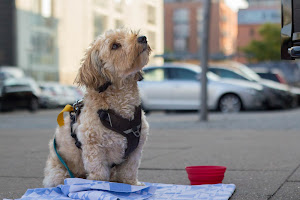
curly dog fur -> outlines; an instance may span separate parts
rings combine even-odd
[[[74,126],[78,139],[82,144],[82,150],[78,149],[74,144],[74,140],[70,135],[70,121],[69,117],[65,117],[65,125],[57,128],[55,134],[58,151],[73,173],[75,177],[85,178],[93,180],[112,181],[136,185],[140,184],[137,179],[137,173],[140,162],[142,151],[149,129],[144,113],[142,113],[142,126],[140,140],[138,147],[124,160],[124,153],[127,146],[127,141],[125,137],[113,131],[106,128],[102,125],[96,110],[103,109],[111,109],[124,118],[133,119],[134,115],[135,107],[141,104],[137,82],[139,78],[141,69],[147,64],[151,50],[147,42],[138,42],[139,34],[125,29],[117,29],[119,30],[109,31],[98,37],[90,46],[87,50],[75,81],[81,86],[86,86],[86,93],[84,97],[84,106],[78,119]],[[50,151],[44,172],[44,178],[43,183],[44,187],[53,187],[63,183],[64,179],[69,177],[67,170],[60,162],[53,148],[53,140],[50,140],[49,146]],[[112,85],[107,88],[104,92],[99,93],[96,89],[107,81],[111,81]],[[112,168],[112,164],[119,164]]]

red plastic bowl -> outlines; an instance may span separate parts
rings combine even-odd
[[[191,183],[191,185],[212,184],[222,183],[223,177],[224,179],[224,174],[226,170],[226,167],[222,166],[190,166],[185,168],[188,174],[188,177]]]
[[[200,175],[188,174],[189,179],[200,179],[198,180],[203,179],[217,179],[224,178],[224,174],[220,175]]]
[[[186,169],[187,173],[210,173],[223,172],[223,174],[226,170],[226,167],[224,166],[190,166],[186,167]]]
[[[212,184],[218,184],[223,182],[221,181],[190,181],[190,184],[193,185],[197,185]]]
[[[224,178],[224,176],[214,177],[199,177],[201,178],[197,177],[189,177],[191,176],[188,177],[190,181],[216,181],[220,182],[221,180],[221,183]]]
[[[208,172],[187,172],[188,174],[199,175],[222,175],[226,172],[224,171],[219,171],[221,172],[215,171],[210,171],[212,172],[206,171]]]

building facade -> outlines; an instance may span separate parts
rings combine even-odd
[[[247,1],[249,5],[249,7],[279,7],[281,3],[281,0],[247,0]]]
[[[15,61],[15,35],[16,31],[14,23],[15,21],[15,10],[14,1],[8,0],[4,0],[0,1],[0,53],[0,65],[12,66],[16,64]]]
[[[188,58],[189,56],[196,57],[201,53],[201,38],[203,31],[203,0],[194,0],[190,1],[182,0],[165,0],[164,10],[165,12],[165,48],[166,52],[171,52],[179,58]],[[212,2],[210,27],[209,48],[211,56],[215,56],[220,54],[229,55],[234,54],[236,50],[237,24],[237,14],[231,9],[221,0],[213,0]]]
[[[54,16],[53,9],[53,1],[49,0],[15,0],[16,18],[15,22],[16,26],[16,66],[21,67],[27,75],[32,77],[36,80],[41,81],[59,81],[59,60],[58,37],[58,26],[59,20]]]
[[[281,22],[280,0],[249,0],[249,7],[246,9],[240,9],[238,13],[238,35],[237,44],[239,51],[240,49],[239,53],[236,57],[238,61],[245,63],[247,62],[246,56],[242,53],[241,49],[249,44],[253,40],[260,40],[261,38],[259,34],[259,30],[262,25],[268,23],[280,24]]]
[[[141,0],[137,1],[131,0],[47,0],[4,0],[13,4],[12,14],[11,18],[15,16],[15,25],[10,32],[15,31],[14,44],[6,44],[14,49],[11,50],[5,49],[8,54],[12,54],[11,62],[5,62],[11,65],[15,65],[21,67],[27,74],[39,81],[58,81],[64,84],[72,84],[76,76],[80,63],[85,51],[98,35],[109,29],[114,29],[124,27],[134,30],[140,30],[140,33],[146,36],[153,50],[150,60],[150,64],[160,64],[163,62],[162,58],[156,58],[154,55],[163,53],[164,46],[163,41],[163,0]],[[1,64],[1,48],[0,50],[0,65]],[[6,5],[6,10],[9,6],[10,5]]]
[[[149,63],[152,64],[160,64],[164,61],[160,58],[154,58],[154,55],[163,53],[164,46],[163,41],[163,0],[141,0],[137,1],[133,0],[77,0],[65,0],[63,1],[57,1],[54,7],[57,18],[61,19],[58,28],[58,42],[60,53],[59,65],[60,67],[60,82],[64,83],[71,84],[76,76],[80,61],[84,54],[84,52],[92,41],[100,34],[107,30],[123,27],[129,28],[133,30],[140,30],[140,34],[146,35],[153,51]]]

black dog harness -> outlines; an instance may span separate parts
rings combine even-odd
[[[139,143],[141,131],[142,122],[141,121],[141,105],[136,107],[135,108],[134,119],[130,120],[122,117],[110,109],[106,110],[101,109],[97,112],[99,116],[101,123],[107,128],[124,136],[127,140],[127,147],[125,151],[124,158],[125,159],[136,149]],[[71,129],[71,136],[74,138],[76,147],[80,149],[82,144],[78,139],[73,126],[76,122],[78,118],[82,108],[84,106],[83,101],[84,100],[80,100],[73,104],[74,111],[70,112],[70,117],[71,121],[70,125]],[[111,82],[107,82],[99,88],[99,93],[104,92],[111,84]],[[112,165],[115,166],[115,164]]]
[[[125,151],[124,159],[125,157],[126,159],[129,155],[131,153],[136,149],[139,143],[142,123],[141,122],[141,106],[139,106],[135,108],[134,118],[133,120],[129,120],[122,117],[117,114],[112,110],[111,109],[107,110],[98,110],[98,114],[100,119],[102,123],[105,127],[118,133],[127,138],[127,148]]]
[[[81,113],[81,110],[84,104],[83,103],[83,99],[80,100],[78,100],[75,104],[74,102],[73,107],[74,110],[70,112],[69,111],[70,116],[71,124],[70,122],[71,137],[74,138],[76,147],[80,149],[81,149],[81,145],[82,145],[80,141],[78,139],[74,129],[73,130],[73,125],[76,123],[80,113]]]

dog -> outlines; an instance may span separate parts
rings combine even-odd
[[[79,149],[74,143],[75,141],[71,134],[71,120],[69,116],[64,118],[65,125],[57,127],[54,136],[56,143],[57,151],[76,178],[85,178],[91,180],[111,181],[133,185],[142,185],[137,178],[138,168],[140,163],[143,147],[149,131],[149,126],[146,120],[144,112],[139,110],[141,103],[137,82],[140,78],[142,72],[142,68],[148,63],[151,49],[145,36],[140,36],[138,32],[131,31],[123,28],[124,29],[111,30],[106,32],[98,37],[89,47],[86,51],[77,75],[74,82],[86,88],[86,92],[83,99],[84,105],[79,114],[72,128],[76,134],[76,139],[81,145]],[[63,183],[65,178],[69,178],[70,176],[67,170],[58,158],[53,144],[53,140],[50,140],[49,147],[50,151],[44,171],[44,178],[43,183],[44,187],[54,187]],[[108,129],[104,122],[112,123],[110,118],[105,121],[105,117],[112,117],[108,111],[114,112],[117,117],[116,122],[120,118],[129,122],[134,120],[137,109],[140,113],[140,118],[141,124],[131,131],[131,129],[125,133],[131,135],[138,133],[139,139],[138,143],[129,155],[125,156],[126,152],[129,147],[129,139],[120,134],[114,130]],[[105,112],[101,119],[99,111]]]

